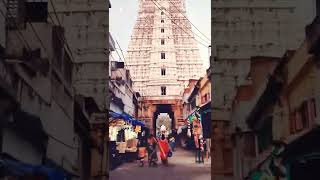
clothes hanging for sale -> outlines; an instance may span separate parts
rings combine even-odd
[[[116,127],[109,127],[109,140],[112,141],[117,141],[118,128]]]
[[[125,131],[126,130],[122,129],[118,131],[117,138],[117,142],[125,142]]]

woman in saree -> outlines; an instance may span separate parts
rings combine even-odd
[[[157,165],[158,156],[157,158],[157,152],[156,147],[157,149],[157,142],[153,135],[150,135],[147,141],[148,143],[147,145],[148,159],[149,166],[153,166],[156,167]]]
[[[159,138],[158,143],[160,151],[160,157],[163,164],[167,166],[168,164],[168,156],[169,152],[171,152],[169,144],[167,139],[166,139],[164,134],[162,134],[160,140]]]

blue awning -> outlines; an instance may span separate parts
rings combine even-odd
[[[123,119],[127,121],[133,121],[134,120],[133,117],[125,113],[123,113],[121,114]]]
[[[24,163],[16,160],[4,158],[0,160],[0,168],[3,169],[5,174],[8,175],[12,175],[20,177],[27,175],[30,175],[41,174],[48,177],[48,180],[64,180],[66,179],[66,175],[61,171],[56,169],[45,167],[47,166],[39,165],[33,165]]]
[[[143,126],[144,128],[145,125],[146,124],[141,121],[137,120],[133,120],[132,123],[132,125],[137,126],[138,125],[139,126]]]
[[[121,120],[122,116],[122,115],[118,113],[114,112],[109,112],[109,116],[113,118],[120,118]]]
[[[48,180],[65,180],[66,178],[66,176],[62,171],[51,168],[49,168],[42,166],[38,166],[34,168],[37,173],[45,174],[48,178]]]
[[[5,173],[5,174],[19,176],[23,176],[29,174],[33,174],[34,170],[34,166],[26,164],[13,160],[5,159],[1,159],[0,161],[0,165],[1,169],[4,169]]]
[[[131,116],[129,114],[125,113],[120,114],[115,112],[109,112],[110,117],[120,119],[122,119],[129,122],[130,123],[135,126],[137,125],[142,126],[144,127],[145,125],[146,124],[141,121],[136,119],[135,119]]]

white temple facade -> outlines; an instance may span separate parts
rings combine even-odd
[[[159,1],[145,0],[140,0],[138,16],[132,34],[127,53],[125,66],[129,69],[132,76],[134,90],[138,92],[144,97],[156,98],[157,99],[164,97],[168,99],[180,97],[181,93],[188,83],[189,79],[199,78],[203,72],[199,49],[193,33],[191,25],[187,18],[185,4],[185,0],[163,0]]]

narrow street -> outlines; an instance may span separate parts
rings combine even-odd
[[[195,155],[191,152],[181,149],[177,149],[169,160],[169,166],[167,167],[163,166],[158,160],[158,167],[150,167],[146,166],[142,167],[139,167],[137,162],[129,163],[124,164],[113,171],[110,172],[110,180],[130,180],[136,177],[140,180],[162,180],[166,179],[175,180],[211,180],[211,159],[203,164],[199,164],[195,163]]]

